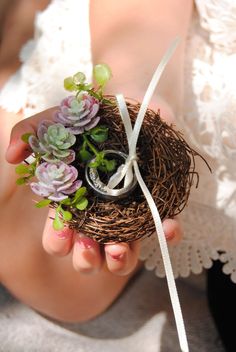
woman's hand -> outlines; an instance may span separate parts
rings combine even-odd
[[[52,222],[56,212],[50,208],[44,228],[42,241],[44,249],[51,255],[62,256],[66,256],[71,253],[72,257],[72,262],[75,270],[86,273],[95,273],[102,268],[105,268],[111,272],[118,275],[127,275],[136,269],[138,262],[139,249],[140,245],[138,241],[130,243],[115,243],[100,245],[85,235],[87,233],[79,233],[67,227],[60,231],[53,230]],[[6,159],[9,163],[14,164],[20,163],[31,154],[28,145],[22,141],[21,136],[26,133],[36,133],[39,122],[45,119],[49,120],[52,119],[53,112],[56,108],[52,108],[27,119],[21,121],[16,124],[12,130],[11,134],[10,143],[6,153]],[[181,239],[181,230],[178,221],[174,219],[166,219],[163,224],[164,231],[168,242],[175,244]]]

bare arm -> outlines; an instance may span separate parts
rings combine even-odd
[[[31,0],[33,1],[24,0],[10,1],[12,2],[1,1],[1,8],[2,12],[0,14],[2,17],[2,39],[0,43],[0,89],[11,75],[16,71],[20,64],[18,57],[20,49],[25,42],[33,36],[33,29],[35,13],[40,10],[44,9],[49,3],[49,0]],[[16,123],[20,121],[24,116],[20,113],[16,114],[7,112],[0,108],[0,168],[1,172],[0,185],[0,199],[5,201],[15,190],[15,167],[8,164],[5,160],[5,153],[9,142],[11,130]]]
[[[93,58],[95,63],[101,62],[106,62],[112,66],[115,84],[109,87],[114,92],[121,92],[130,97],[138,98],[142,98],[150,78],[167,48],[176,36],[181,37],[181,43],[170,63],[169,63],[161,80],[156,94],[161,96],[172,106],[174,113],[178,114],[182,103],[182,93],[183,59],[185,47],[185,41],[191,17],[193,2],[190,0],[169,0],[165,1],[161,0],[152,0],[144,1],[140,0],[122,1],[116,1],[102,0],[91,2],[91,10],[90,15],[92,40]]]

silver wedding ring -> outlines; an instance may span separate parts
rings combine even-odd
[[[86,165],[85,172],[85,177],[87,182],[96,194],[98,196],[105,199],[112,200],[117,200],[122,199],[128,196],[135,188],[137,184],[137,179],[134,173],[133,178],[130,184],[124,187],[118,188],[113,189],[108,191],[107,185],[103,182],[101,180],[98,169],[93,167],[89,167],[89,163],[95,162],[95,157]],[[111,159],[120,160],[121,164],[125,164],[128,157],[129,156],[120,151],[112,150],[104,150],[106,157],[110,157]]]

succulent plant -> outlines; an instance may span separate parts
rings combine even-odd
[[[75,157],[75,152],[69,148],[75,143],[76,137],[61,124],[59,123],[54,123],[50,121],[44,120],[39,126],[37,132],[37,138],[35,135],[31,135],[28,140],[31,147],[34,152],[40,153],[45,161],[51,162],[55,162],[62,161],[68,164],[74,161]]]
[[[38,195],[42,196],[54,201],[59,202],[69,197],[67,196],[77,191],[76,190],[80,188],[82,184],[82,180],[77,180],[78,172],[76,168],[63,162],[53,163],[44,162],[37,167],[35,174],[39,182],[33,182],[30,184],[32,191]]]
[[[90,95],[87,92],[81,91],[76,98],[76,96],[69,96],[62,101],[59,109],[55,114],[55,121],[60,123],[64,125],[70,132],[76,135],[81,134],[85,131],[87,131],[91,129],[97,125],[100,119],[97,115],[99,108],[99,101],[94,97]]]

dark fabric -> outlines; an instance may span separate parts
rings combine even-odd
[[[216,261],[213,266],[208,272],[207,285],[207,292],[209,304],[210,309],[214,319],[216,326],[218,330],[226,351],[229,352],[236,352],[236,284],[233,283],[228,275],[225,275],[222,271],[222,263]]]

